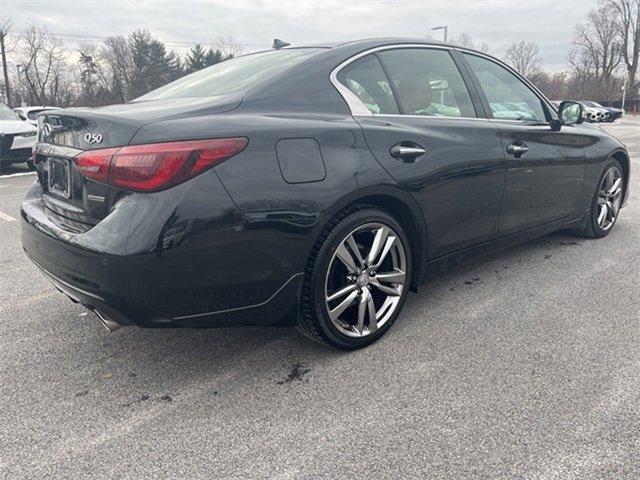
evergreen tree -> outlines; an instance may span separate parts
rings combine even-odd
[[[172,81],[183,75],[182,65],[178,56],[173,52],[167,52],[166,48],[163,43],[152,37],[147,30],[137,30],[130,35],[129,40],[133,69],[128,88],[129,98],[135,98]]]
[[[185,63],[185,69],[186,73],[191,73],[199,70],[209,65],[206,62],[206,58],[210,50],[208,52],[201,44],[197,44],[190,49],[186,56]]]

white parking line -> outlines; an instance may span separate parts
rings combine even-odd
[[[36,175],[36,172],[20,172],[22,173],[17,173],[5,175],[0,175],[0,179],[6,178],[19,177],[23,176]]]
[[[11,216],[0,211],[0,219],[2,219],[8,222],[11,222],[16,220],[15,218]]]

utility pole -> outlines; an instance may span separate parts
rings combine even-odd
[[[625,110],[626,90],[626,85],[627,79],[625,75],[624,80],[624,81],[622,89],[622,104],[621,102],[622,116],[626,115],[625,114]]]
[[[440,25],[442,26],[438,26],[431,29],[432,31],[439,30],[443,30],[444,32],[444,42],[447,42],[448,30],[448,25]]]
[[[10,25],[7,21],[0,25],[0,54],[3,68],[3,72],[6,95],[7,104],[10,108],[12,107],[10,95],[10,88],[8,76],[8,71],[6,57],[5,39]]]

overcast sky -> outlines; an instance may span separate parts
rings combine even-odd
[[[555,70],[565,68],[568,47],[575,27],[598,0],[450,0],[446,1],[424,0],[307,0],[221,1],[75,0],[0,0],[0,16],[10,16],[14,22],[14,30],[24,30],[25,22],[30,18],[45,24],[63,39],[67,48],[74,49],[79,40],[101,40],[110,35],[127,34],[138,27],[147,29],[181,55],[189,45],[196,43],[211,44],[217,36],[232,37],[248,51],[268,48],[275,37],[297,44],[386,36],[425,36],[433,26],[448,24],[449,38],[454,39],[465,31],[478,43],[487,42],[493,55],[501,56],[510,44],[524,39],[535,41],[539,44],[545,67]],[[432,32],[434,38],[442,39],[442,32]]]

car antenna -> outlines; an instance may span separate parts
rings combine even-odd
[[[276,50],[279,50],[284,47],[291,45],[291,44],[276,38],[273,41],[272,48]]]

